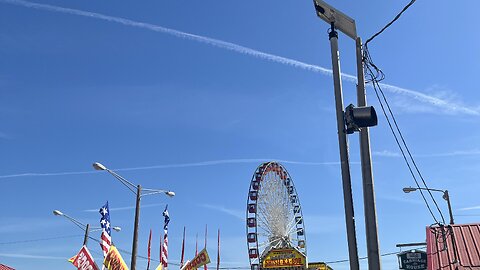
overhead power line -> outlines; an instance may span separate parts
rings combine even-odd
[[[427,184],[420,171],[410,151],[387,99],[381,87],[379,82],[385,78],[383,71],[374,64],[368,48],[368,43],[381,34],[396,21],[400,18],[400,16],[417,0],[411,0],[392,20],[379,31],[376,33],[365,42],[363,50],[363,59],[365,72],[368,77],[367,83],[372,83],[376,95],[388,124],[396,143],[400,150],[409,171],[418,188],[428,210],[436,223],[440,223],[433,212],[423,192],[417,179],[416,174],[418,175],[427,191],[441,217],[441,221],[445,224],[445,220],[443,214],[431,192],[428,188]],[[412,168],[413,166],[415,169],[415,173]]]
[[[17,244],[35,242],[45,241],[59,239],[71,238],[80,237],[84,235],[78,235],[78,234],[76,235],[61,236],[45,238],[32,239],[24,240],[12,241],[4,242],[0,242],[0,245],[4,245]]]
[[[396,15],[392,21],[391,21],[386,25],[378,32],[376,33],[365,42],[365,46],[366,45],[375,38],[382,33],[396,21],[397,21],[404,12],[412,5],[417,1],[415,0],[411,0],[410,3],[405,6],[401,11],[401,12]]]

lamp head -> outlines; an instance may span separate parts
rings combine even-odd
[[[98,162],[95,162],[94,164],[93,162],[93,166],[95,170],[107,170],[107,168],[105,166]]]
[[[408,193],[413,192],[417,190],[417,188],[409,187],[405,187],[404,189],[403,187],[403,192]]]
[[[57,210],[54,210],[53,213],[54,215],[59,216],[63,216],[64,215],[61,211]]]

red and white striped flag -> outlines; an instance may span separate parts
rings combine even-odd
[[[109,211],[108,200],[106,203],[99,211],[102,217],[101,216],[100,222],[102,230],[100,245],[102,249],[104,257],[106,256],[108,252],[111,245],[111,228]]]
[[[167,205],[163,213],[164,218],[165,216],[164,223],[164,239],[163,244],[161,248],[162,252],[161,251],[161,256],[160,261],[164,268],[167,268],[168,266],[168,226],[170,219],[169,214],[167,209],[168,207],[168,205]]]

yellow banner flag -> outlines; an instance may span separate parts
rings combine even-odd
[[[207,251],[205,247],[203,250],[199,252],[197,256],[196,256],[188,263],[181,269],[190,270],[194,270],[211,262]]]
[[[128,270],[128,268],[126,264],[118,251],[115,246],[111,245],[103,263],[105,267],[109,270]]]

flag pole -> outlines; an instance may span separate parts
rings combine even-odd
[[[183,234],[182,247],[181,254],[180,269],[182,269],[184,265],[184,255],[185,241],[185,237],[186,227],[184,226]]]
[[[218,234],[217,232],[218,237],[217,242],[217,265],[216,270],[219,270],[220,264],[220,229],[218,229]]]
[[[207,225],[206,223],[205,230],[205,242],[204,240],[205,244],[204,247],[206,251],[207,245]],[[206,264],[204,266],[204,270],[208,270],[208,268]]]
[[[199,255],[198,254],[198,232],[196,235],[196,241],[195,256]]]

